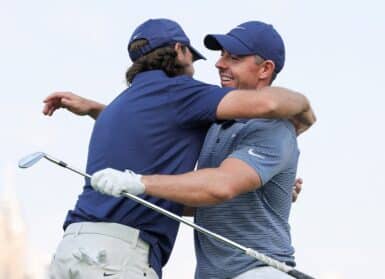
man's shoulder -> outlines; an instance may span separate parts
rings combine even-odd
[[[240,130],[239,135],[242,139],[241,142],[254,142],[256,141],[261,142],[265,142],[271,144],[276,144],[284,142],[286,143],[296,141],[296,134],[295,129],[291,122],[287,120],[277,119],[252,119],[245,122],[243,128]]]
[[[180,75],[172,78],[176,84],[187,87],[191,86],[196,87],[201,87],[216,88],[221,89],[221,87],[217,85],[207,83],[196,79],[190,76],[186,75]]]

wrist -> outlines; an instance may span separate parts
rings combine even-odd
[[[151,176],[147,175],[141,175],[140,179],[139,180],[143,186],[144,192],[145,193],[147,194],[147,186],[149,183],[150,178],[149,177]]]
[[[105,105],[91,100],[86,100],[88,101],[90,106],[87,114],[91,117],[95,119],[97,118],[100,113],[105,107]]]

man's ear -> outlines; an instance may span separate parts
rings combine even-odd
[[[183,44],[182,44],[178,42],[176,44],[175,42],[174,50],[175,50],[177,54],[177,58],[179,61],[183,61],[185,58],[185,53],[183,49]]]
[[[262,64],[260,70],[260,78],[263,79],[269,78],[273,75],[275,68],[275,63],[271,60],[265,60]]]
[[[178,42],[176,44],[175,42],[174,49],[174,50],[178,52],[182,50],[182,44]]]

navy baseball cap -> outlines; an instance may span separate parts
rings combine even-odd
[[[129,55],[132,61],[133,61],[157,48],[162,47],[173,44],[178,42],[188,47],[192,53],[194,61],[200,59],[206,59],[203,55],[199,53],[196,49],[191,46],[189,39],[179,24],[174,21],[167,19],[150,19],[139,25],[133,33],[131,37],[128,45],[128,49],[133,41],[140,39],[146,39],[148,42],[148,44],[139,49],[132,51],[129,50]]]
[[[257,21],[250,21],[239,25],[231,30],[230,32],[224,35],[216,34],[209,34],[204,39],[204,43],[207,48],[213,50],[221,50],[223,49],[234,55],[257,55],[266,60],[272,60],[275,64],[275,72],[278,73],[282,70],[285,60],[285,47],[282,38],[272,25]]]

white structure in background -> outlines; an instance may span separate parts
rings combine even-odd
[[[27,253],[26,232],[26,228],[20,211],[20,207],[14,191],[13,190],[12,172],[7,168],[3,173],[1,179],[4,183],[1,188],[4,189],[0,195],[0,273],[0,279],[30,279],[33,278],[27,275],[26,260]]]

